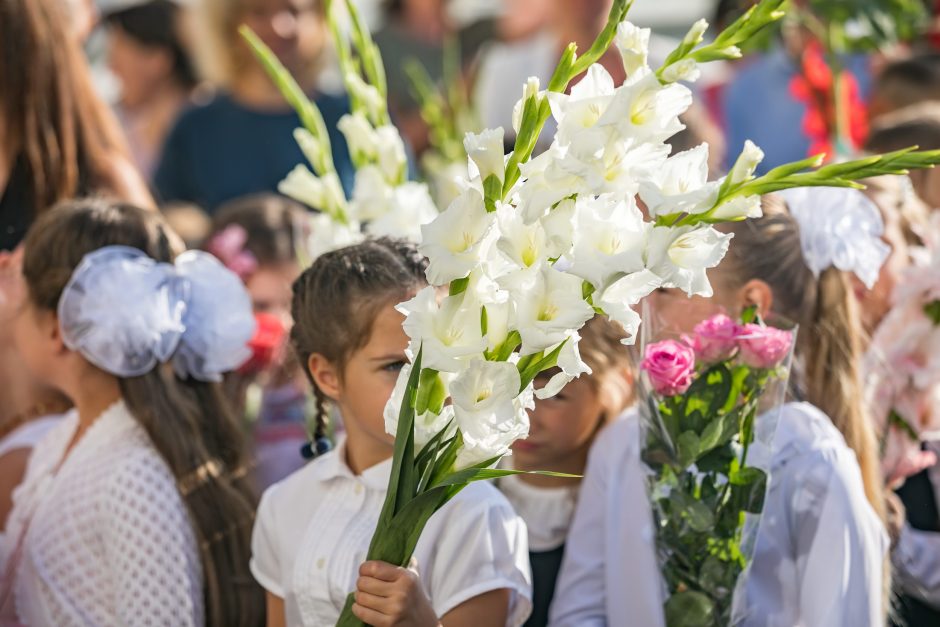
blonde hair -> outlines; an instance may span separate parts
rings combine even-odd
[[[816,278],[803,259],[799,226],[779,197],[768,196],[763,199],[764,217],[735,224],[728,229],[735,235],[726,263],[730,264],[732,271],[723,275],[731,288],[739,288],[751,280],[758,279],[768,284],[773,290],[773,311],[800,324],[796,353],[797,365],[794,378],[807,400],[827,414],[857,456],[868,501],[881,519],[885,519],[885,503],[876,436],[864,406],[860,373],[864,336],[859,310],[848,275],[833,267]]]
[[[633,401],[633,364],[626,346],[620,342],[626,335],[622,326],[598,314],[581,329],[580,336],[579,350],[582,360],[592,369],[592,374],[586,378],[597,395],[603,410],[602,423],[607,424],[621,414]]]
[[[198,33],[199,37],[191,37],[196,62],[202,77],[214,85],[229,90],[238,78],[252,63],[257,63],[246,46],[241,40],[238,29],[243,22],[248,9],[249,0],[201,0],[194,14],[193,33]],[[303,68],[291,68],[302,86],[306,83],[302,78],[315,76],[319,69],[322,47],[305,46],[302,42],[301,47],[306,51]],[[322,15],[322,1],[316,0],[317,13]]]

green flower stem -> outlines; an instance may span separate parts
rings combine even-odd
[[[319,158],[316,163],[310,163],[319,177],[336,171],[332,156],[330,141],[325,122],[319,109],[307,96],[295,80],[266,44],[246,25],[239,26],[239,32],[260,62],[285,99],[298,114],[304,127],[314,137],[321,147]]]
[[[625,18],[635,0],[614,0],[609,13],[606,25],[587,52],[579,58],[576,53],[576,45],[572,43],[566,48],[558,65],[549,82],[548,91],[563,93],[571,81],[585,71],[607,51],[613,41],[618,26]],[[542,129],[551,112],[549,104],[546,97],[532,96],[525,103],[515,149],[510,157],[506,167],[501,200],[505,199],[509,192],[521,176],[520,165],[531,157]]]

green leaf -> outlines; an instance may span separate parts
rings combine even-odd
[[[713,601],[701,592],[690,590],[673,593],[664,605],[665,619],[668,627],[709,627],[713,626],[715,607]]]
[[[681,433],[677,441],[677,456],[680,467],[685,468],[694,463],[699,455],[701,448],[700,440],[698,435],[691,431],[686,431]]]
[[[487,212],[496,212],[496,201],[501,199],[503,186],[502,182],[495,174],[489,174],[484,181],[484,202]]]
[[[925,305],[923,309],[925,313],[935,326],[940,325],[940,300],[935,300]]]
[[[465,292],[469,284],[470,278],[469,276],[462,278],[458,279],[454,279],[449,286],[449,296],[456,296]]]
[[[548,354],[543,357],[527,362],[523,369],[521,359],[517,366],[520,370],[520,375],[521,383],[520,392],[526,388],[535,378],[541,372],[557,365],[557,359],[562,348],[568,340],[567,338]]]
[[[492,468],[488,467],[498,462],[500,458],[495,457],[473,467],[455,472],[435,484],[435,487],[457,485],[477,481],[494,479],[514,475],[536,475],[563,478],[582,478],[578,475],[546,471],[524,471]]]
[[[439,414],[442,408],[447,395],[446,389],[440,376],[438,371],[427,368],[422,370],[415,404],[415,414],[419,416],[424,414],[430,410],[433,414]]]

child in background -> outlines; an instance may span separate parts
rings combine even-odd
[[[580,475],[584,472],[590,447],[605,425],[617,419],[632,401],[632,368],[626,347],[620,343],[625,336],[621,327],[602,316],[597,316],[581,329],[580,356],[591,369],[591,374],[582,376],[570,382],[554,397],[536,401],[535,409],[529,412],[531,423],[529,437],[514,444],[512,456],[506,459],[515,470],[555,472]],[[548,624],[548,613],[565,548],[565,542],[578,498],[580,478],[572,479],[533,474],[508,476],[498,480],[498,486],[525,522],[528,530],[530,560],[533,578],[533,611],[525,627],[543,627]],[[549,369],[536,377],[536,387],[542,387],[555,372]]]
[[[319,257],[294,284],[292,345],[309,378],[317,398],[316,460],[266,491],[261,500],[253,536],[251,571],[267,591],[269,625],[334,625],[350,592],[356,591],[355,615],[368,624],[436,627],[522,625],[530,610],[529,568],[524,524],[493,485],[472,483],[432,517],[417,544],[415,556],[419,573],[380,562],[363,563],[386,494],[395,437],[386,434],[383,411],[406,359],[408,340],[402,327],[403,317],[394,307],[425,286],[426,261],[412,244],[382,238],[330,252]],[[327,405],[335,405],[347,429],[332,451],[326,435]]]
[[[8,523],[6,563],[1,565],[0,604],[3,625],[12,619],[13,605],[19,622],[32,625],[129,625],[133,624],[255,626],[263,622],[262,594],[248,575],[248,542],[255,501],[246,479],[243,434],[219,387],[222,374],[244,362],[253,327],[248,297],[238,279],[208,254],[192,251],[177,255],[182,246],[157,213],[103,200],[74,201],[42,214],[26,238],[23,274],[28,292],[15,321],[15,339],[25,367],[41,382],[62,391],[76,406],[35,448]]]
[[[929,101],[904,108],[883,116],[874,121],[865,147],[867,151],[874,153],[883,153],[916,146],[923,150],[933,150],[940,149],[940,101]],[[908,175],[917,195],[930,210],[940,208],[940,172],[933,168],[922,170],[914,170]]]
[[[256,459],[255,478],[261,490],[282,479],[303,465],[301,449],[307,441],[306,417],[313,412],[302,369],[287,349],[287,333],[291,326],[291,286],[301,272],[297,248],[304,243],[304,226],[309,213],[295,201],[273,194],[261,194],[235,200],[223,205],[213,217],[213,228],[205,247],[242,279],[250,295],[258,326],[252,345],[254,356],[239,372],[230,376],[227,383],[234,392],[238,406],[253,426]]]
[[[747,627],[798,625],[806,627],[873,627],[885,624],[888,540],[883,523],[885,505],[876,438],[864,406],[860,375],[863,330],[848,273],[856,274],[866,285],[873,285],[888,251],[881,238],[879,214],[858,191],[811,188],[786,193],[789,211],[778,197],[764,198],[763,217],[733,225],[734,243],[717,269],[709,273],[715,295],[713,300],[691,299],[671,290],[660,290],[650,297],[653,312],[682,331],[703,320],[702,310],[718,307],[733,313],[755,305],[762,317],[774,313],[799,323],[794,369],[791,374],[792,400],[782,407],[769,461],[771,474],[753,557],[739,601],[752,610],[740,623]],[[593,448],[569,538],[550,623],[558,627],[635,624],[653,627],[663,624],[662,585],[640,451],[639,421],[633,418],[616,423]]]

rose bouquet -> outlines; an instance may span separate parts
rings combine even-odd
[[[604,29],[584,53],[569,44],[545,88],[533,76],[523,87],[513,115],[515,150],[505,155],[502,127],[464,136],[468,161],[457,199],[420,229],[420,250],[428,259],[428,287],[399,307],[410,342],[408,360],[385,411],[386,431],[396,436],[389,488],[366,559],[406,566],[429,518],[470,482],[510,474],[495,467],[516,440],[527,437],[533,399],[553,396],[571,379],[590,371],[579,355],[579,329],[597,313],[621,323],[631,344],[642,320],[633,308],[658,287],[678,288],[690,295],[711,296],[707,272],[722,260],[731,238],[713,225],[760,216],[762,193],[803,186],[857,186],[854,180],[940,162],[940,151],[919,153],[912,149],[819,168],[821,156],[781,166],[757,178],[754,173],[764,154],[749,141],[727,176],[709,181],[707,144],[672,156],[667,140],[684,127],[678,118],[692,104],[692,91],[679,81],[696,81],[699,63],[741,57],[740,47],[765,26],[781,18],[784,0],[765,0],[754,6],[710,42],[703,41],[707,23],[698,21],[657,70],[648,65],[650,31],[624,20],[633,0],[614,0]],[[338,201],[324,143],[306,141],[306,152],[316,172],[301,174],[313,190],[330,191],[325,217],[341,225],[337,233],[348,233],[351,218],[386,206],[385,221],[419,225],[407,203],[371,204],[369,194],[407,186],[384,143],[365,142],[360,152],[349,128],[361,201]],[[327,5],[354,114],[360,110],[379,140],[390,134],[384,99],[384,75],[377,49],[349,1],[354,55]],[[269,51],[245,30],[247,38],[306,125],[297,138],[325,138],[320,115]],[[619,85],[597,61],[616,44],[628,78]],[[558,125],[550,148],[532,157],[542,128],[551,115]],[[351,613],[352,595],[337,625],[362,625]],[[557,368],[549,383],[536,391],[533,382],[537,374]],[[385,178],[371,185],[361,172],[377,170]],[[730,381],[707,378],[699,387],[724,386]],[[735,480],[743,481],[747,471],[740,468]]]
[[[753,534],[746,531],[756,529],[755,517],[761,513],[768,479],[766,467],[748,454],[756,440],[770,447],[776,423],[776,410],[783,401],[797,329],[776,327],[759,320],[751,309],[738,322],[721,313],[699,323],[691,335],[645,343],[640,368],[641,415],[645,426],[642,457],[649,470],[648,485],[656,532],[656,546],[667,591],[664,610],[667,624],[714,626],[735,624],[733,597],[752,550]],[[656,334],[648,325],[643,335]]]
[[[888,485],[896,488],[907,478],[935,464],[937,460],[934,452],[922,450],[922,442],[940,438],[940,413],[937,408],[940,397],[940,250],[935,242],[928,242],[928,246],[915,252],[915,264],[905,272],[894,291],[892,309],[875,330],[865,361],[866,390],[872,397],[868,399],[880,438],[883,475]],[[940,225],[935,219],[931,225],[932,235]]]

